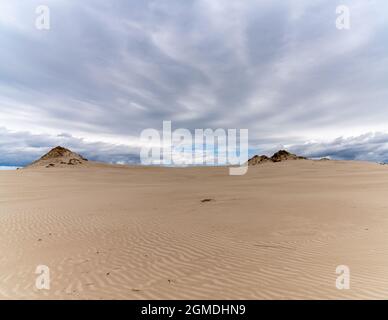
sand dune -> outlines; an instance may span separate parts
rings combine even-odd
[[[246,176],[229,176],[226,168],[182,168],[114,167],[93,163],[65,168],[39,168],[0,173],[0,299],[255,299],[388,298],[388,167],[370,163],[304,160],[264,164],[250,168]],[[42,264],[50,267],[51,290],[35,289],[35,267]],[[337,265],[348,265],[351,272],[350,290],[338,290],[335,286],[336,275],[335,270]]]
[[[43,168],[43,167],[47,168],[60,167],[77,166],[87,164],[88,160],[82,156],[70,150],[60,146],[56,146],[40,158],[28,165],[27,168]]]

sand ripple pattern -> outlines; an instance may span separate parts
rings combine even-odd
[[[388,222],[386,212],[385,187],[369,177],[356,177],[355,187],[338,196],[333,178],[314,180],[312,168],[295,167],[288,175],[287,182],[293,181],[293,191],[278,186],[276,194],[271,183],[280,177],[267,178],[269,186],[262,187],[267,175],[259,168],[237,182],[230,183],[230,178],[218,169],[211,173],[194,169],[170,173],[165,169],[157,169],[153,172],[132,169],[89,171],[93,169],[74,170],[61,179],[62,171],[46,173],[24,172],[18,176],[4,175],[0,184],[0,299],[304,299],[383,299],[388,297]],[[41,263],[50,267],[51,290],[36,290],[35,285],[35,267]],[[336,265],[347,264],[351,270],[351,290],[341,290],[335,288]],[[361,185],[370,186],[375,197],[362,197]],[[215,201],[201,203],[202,198],[211,198]],[[379,172],[379,178],[388,180],[388,176]],[[339,176],[338,184],[348,183]]]

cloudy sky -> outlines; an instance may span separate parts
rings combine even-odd
[[[307,156],[388,161],[388,3],[384,0],[321,1],[301,0],[115,0],[111,1],[99,0],[0,0],[0,166],[25,165],[58,144],[74,149],[92,159],[114,162],[137,162],[141,130],[148,128],[162,129],[162,120],[171,120],[174,128],[225,128],[248,129],[251,153],[269,153],[283,147]],[[39,30],[35,27],[36,9],[42,3],[50,8],[50,30]],[[350,12],[350,30],[336,29],[336,9],[337,5],[348,5]]]

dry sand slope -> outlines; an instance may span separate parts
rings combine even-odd
[[[175,168],[115,167],[91,164],[81,167],[31,169],[0,173],[0,299],[28,298],[71,299],[213,299],[384,298],[388,298],[388,167],[375,164],[362,163],[300,160],[281,163],[270,163],[250,168],[246,176],[229,176],[226,168]],[[42,264],[50,267],[51,290],[37,290],[35,286],[35,267]],[[338,290],[335,286],[336,275],[335,270],[337,265],[348,265],[351,273],[349,290]]]

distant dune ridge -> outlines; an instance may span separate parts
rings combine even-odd
[[[257,155],[248,160],[248,165],[252,166],[264,163],[273,162],[278,162],[292,160],[306,160],[307,158],[295,155],[285,150],[280,150],[277,152],[271,157],[270,158],[264,155],[259,156]]]
[[[57,146],[37,160],[33,162],[25,168],[32,168],[36,167],[41,168],[64,167],[71,166],[84,165],[88,160],[81,155],[61,146]],[[291,160],[306,160],[307,158],[300,156],[298,156],[285,150],[280,150],[274,154],[270,157],[263,155],[256,155],[248,160],[248,165],[253,166],[265,163],[273,163]]]
[[[60,146],[57,146],[44,155],[39,159],[35,161],[26,167],[47,167],[47,168],[60,166],[58,167],[81,165],[89,160],[80,155],[70,150]]]

